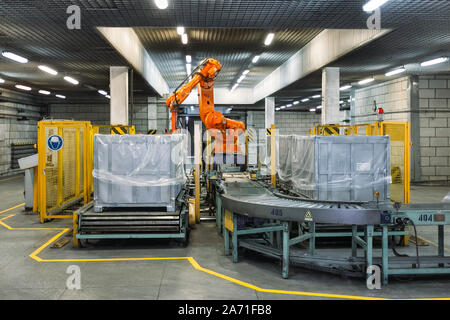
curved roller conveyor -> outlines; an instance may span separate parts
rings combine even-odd
[[[324,202],[296,200],[281,197],[276,195],[263,185],[255,181],[243,178],[231,180],[225,180],[223,184],[225,192],[221,194],[222,204],[225,209],[235,213],[253,217],[269,219],[275,219],[283,221],[313,221],[317,223],[367,225],[380,224],[380,218],[381,210],[376,208],[369,208],[366,204],[350,203]]]

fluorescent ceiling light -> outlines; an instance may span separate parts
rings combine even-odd
[[[285,109],[287,107],[285,106],[281,106],[280,109]]]
[[[307,102],[311,99],[308,98],[304,98],[306,99],[302,99],[301,102]]]
[[[31,88],[23,85],[15,85],[16,88],[27,91],[31,91]]]
[[[287,104],[286,107],[288,108],[292,107],[292,104]]]
[[[340,91],[342,91],[347,90],[353,87],[351,85],[347,85],[342,87],[341,86]]]
[[[192,111],[194,110],[194,106],[192,106],[190,107]]]
[[[183,35],[185,30],[184,27],[180,26],[181,27],[177,27],[177,34],[179,35]]]
[[[192,58],[191,55],[186,55],[186,61],[187,63],[191,63],[192,62]]]
[[[367,84],[373,82],[374,80],[374,78],[368,78],[360,81],[359,82],[358,84],[361,85]]]
[[[0,79],[0,83],[5,83],[5,80],[1,78]]]
[[[281,109],[279,108],[274,109],[277,111],[278,111]]]
[[[106,95],[105,97],[109,99],[111,98],[110,95]]]
[[[40,90],[38,91],[40,94],[49,95],[50,95],[50,92],[45,90]]]
[[[315,108],[317,109],[321,109],[323,107],[320,105]]]
[[[28,61],[29,60],[25,58],[11,52],[4,51],[3,50],[2,55],[7,58],[15,61],[21,63],[27,63]]]
[[[266,37],[264,44],[267,46],[269,46],[272,42],[274,38],[274,33],[269,33]]]
[[[442,57],[440,58],[439,58],[424,62],[421,63],[421,66],[424,67],[433,65],[445,62],[449,60],[449,58],[447,57]]]
[[[39,68],[39,69],[43,71],[53,75],[57,75],[58,73],[57,71],[50,68],[44,65],[41,65],[37,67]]]
[[[192,65],[188,63],[186,65],[186,71],[188,75],[190,75],[192,71]]]
[[[168,0],[154,0],[154,1],[156,5],[159,9],[166,9],[168,6]]]
[[[231,92],[232,92],[238,87],[238,83],[237,83],[232,87]]]
[[[385,76],[387,76],[387,77],[402,73],[406,71],[406,69],[404,68],[401,68],[394,70],[386,73]]]
[[[345,102],[341,100],[341,101],[338,102],[341,104],[343,104]]]
[[[311,112],[315,112],[317,110],[314,108],[308,110]]]
[[[67,76],[65,76],[64,79],[65,80],[75,85],[78,85],[79,83],[80,82],[75,79],[71,77]]]
[[[106,96],[107,94],[107,92],[103,90],[98,90],[98,94],[99,93],[102,95]]]
[[[248,74],[250,70],[249,71],[248,69],[244,71],[243,74],[243,75],[247,75]]]
[[[182,42],[183,44],[187,44],[188,42],[188,38],[187,34],[183,34],[182,37]]]
[[[320,95],[316,95],[312,96],[312,98],[319,98],[322,96]]]
[[[55,95],[55,96],[62,99],[66,99],[67,98],[63,95],[60,95],[59,94]]]
[[[241,83],[242,81],[243,80],[244,80],[246,76],[244,75],[242,75],[237,81],[237,83]]]
[[[257,63],[260,58],[260,55],[255,56],[252,60],[253,65],[254,64]]]
[[[390,0],[371,0],[363,6],[363,10],[367,12],[371,12],[378,8]]]
[[[299,101],[295,101],[294,100],[293,105],[295,105],[299,104]]]

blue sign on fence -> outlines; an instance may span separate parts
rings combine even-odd
[[[61,136],[57,135],[53,135],[49,137],[47,141],[48,148],[53,151],[59,151],[63,146],[63,140]]]

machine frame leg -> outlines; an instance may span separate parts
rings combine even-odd
[[[373,264],[373,235],[374,227],[373,225],[369,225],[367,226],[366,227],[366,259],[367,267],[372,266]],[[370,276],[370,274],[367,274],[367,276]]]
[[[233,220],[233,230],[232,237],[233,255],[233,262],[236,263],[238,262],[238,234],[237,216],[234,214],[232,214]]]
[[[224,242],[225,256],[228,256],[230,253],[230,233],[228,229],[227,228],[223,228],[224,232],[223,231],[224,238]]]
[[[355,238],[357,235],[357,225],[352,225],[352,257],[355,258],[357,257],[357,244],[355,240]]]
[[[309,231],[311,235],[311,236],[309,240],[309,251],[310,255],[314,255],[315,253],[315,241],[316,235],[315,226],[315,222],[310,222],[309,225],[310,226]]]
[[[438,228],[438,254],[440,257],[444,257],[444,225],[439,225]]]
[[[382,269],[383,285],[387,285],[388,283],[388,275],[389,269],[388,260],[388,228],[385,224],[382,227]]]
[[[289,256],[290,246],[289,242],[290,238],[289,231],[289,223],[284,221],[283,226],[284,228],[282,232],[283,234],[283,246],[282,267],[282,277],[286,280],[289,276]]]

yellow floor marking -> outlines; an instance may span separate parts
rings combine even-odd
[[[236,284],[260,292],[280,294],[291,295],[308,296],[330,298],[361,300],[450,300],[450,298],[440,298],[396,299],[360,296],[320,293],[311,292],[293,291],[269,289],[261,288],[251,284],[225,275],[200,266],[196,260],[192,257],[167,257],[155,258],[151,257],[147,258],[107,258],[71,259],[43,259],[37,256],[41,252],[48,246],[64,234],[70,230],[70,228],[14,228],[5,223],[4,220],[8,219],[16,215],[15,214],[11,214],[0,219],[0,224],[9,230],[62,230],[44,244],[28,256],[38,262],[95,262],[140,261],[187,260],[192,266],[195,269]]]
[[[7,178],[0,180],[0,182],[2,182],[16,179],[23,178],[23,176],[16,176],[8,178]]]
[[[2,214],[8,212],[12,210],[20,207],[25,205],[25,203],[24,203],[17,205],[5,210],[1,211],[0,210],[0,214]]]
[[[421,236],[419,237],[418,235],[418,238],[428,243],[437,248],[438,248],[438,244]],[[450,250],[449,249],[444,247],[444,251],[449,252],[450,254]]]

